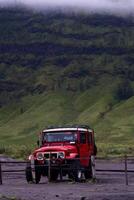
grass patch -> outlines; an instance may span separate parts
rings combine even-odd
[[[14,196],[12,196],[8,197],[4,195],[0,195],[0,200],[21,200],[21,199]]]
[[[3,154],[11,157],[14,158],[26,160],[31,153],[35,147],[31,145],[22,145],[20,146],[16,145],[12,145],[8,146],[4,145],[2,146],[0,146],[0,154]]]
[[[119,157],[119,156],[123,157],[124,155],[133,156],[134,156],[134,145],[123,145],[117,144],[119,145],[114,144],[110,144],[100,143],[97,145],[98,149],[98,155],[96,156],[100,157],[99,156],[104,158],[115,157]]]

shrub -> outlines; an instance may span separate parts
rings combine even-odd
[[[126,80],[122,80],[118,85],[116,91],[116,97],[119,101],[128,99],[129,98],[133,96],[133,90],[129,81],[125,79]]]

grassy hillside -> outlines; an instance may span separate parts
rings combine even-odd
[[[104,95],[105,88],[107,91],[107,87],[100,88],[98,93],[98,87],[92,89],[85,92],[81,93],[75,95],[71,93],[63,93],[59,92],[46,94],[34,95],[30,95],[21,99],[21,102],[13,104],[8,107],[4,107],[0,109],[1,115],[1,124],[0,128],[1,136],[1,144],[10,145],[19,145],[36,146],[36,142],[38,135],[39,131],[43,129],[46,125],[75,124],[79,123],[88,124],[95,129],[97,143],[100,150],[100,155],[111,154],[122,154],[127,151],[132,153],[133,145],[134,141],[133,137],[134,123],[133,124],[134,117],[133,113],[134,101],[134,97],[129,98],[127,101],[123,101],[119,103],[116,103],[112,95],[107,93],[105,97]],[[112,108],[110,107],[111,103],[113,103]]]
[[[60,13],[39,13],[20,8],[12,8],[4,9],[0,9],[0,108],[0,145],[12,145],[35,144],[37,139],[38,132],[47,125],[72,124],[80,123],[89,125],[95,129],[97,143],[99,147],[100,154],[106,153],[111,154],[128,152],[133,154],[134,142],[133,136],[134,126],[134,42],[133,38],[134,30],[134,24],[133,19],[101,15],[87,15],[83,14],[77,15],[67,15]]]

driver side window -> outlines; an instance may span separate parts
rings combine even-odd
[[[85,144],[86,144],[86,133],[82,132],[80,134],[80,143]]]

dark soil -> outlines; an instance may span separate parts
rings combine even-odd
[[[128,181],[130,185],[126,186],[125,181],[125,174],[117,172],[101,172],[97,171],[96,176],[96,182],[89,181],[91,182],[74,183],[69,181],[70,180],[65,179],[61,182],[59,179],[56,183],[49,183],[47,178],[42,177],[40,184],[28,184],[25,179],[25,172],[13,173],[3,173],[3,185],[0,186],[0,196],[1,194],[0,200],[6,200],[1,196],[11,197],[12,199],[19,198],[17,199],[28,200],[82,200],[134,200],[134,173],[128,173]],[[124,169],[124,161],[120,159],[116,160],[96,160],[96,169],[114,169],[112,170]],[[24,169],[26,165],[22,164],[2,164],[2,170],[9,169]],[[134,163],[131,159],[128,164],[128,169],[134,169]],[[1,157],[1,159],[7,160],[9,161],[10,159]]]

